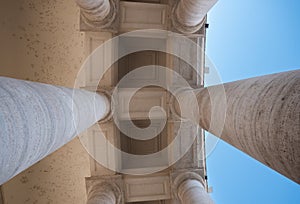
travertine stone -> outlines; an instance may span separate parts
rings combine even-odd
[[[124,181],[125,203],[146,203],[148,204],[149,201],[153,201],[153,204],[155,203],[159,203],[161,202],[154,202],[156,199],[156,201],[161,200],[167,200],[171,199],[170,180],[169,172],[162,172],[158,173],[155,173],[155,174],[139,176],[129,175],[124,175]],[[163,202],[161,203],[167,204],[167,203]]]
[[[179,0],[175,5],[172,12],[172,22],[174,27],[179,31],[183,33],[193,33],[200,29],[203,25],[205,22],[205,17],[209,10],[214,6],[217,1],[218,0]]]
[[[219,131],[217,125],[212,125],[213,121],[212,118],[222,118],[226,104],[222,105],[211,101],[211,98],[220,98],[222,91],[219,86],[215,86],[182,93],[180,98],[190,109],[193,105],[188,103],[188,95],[192,93],[196,93],[199,107],[198,113],[200,118],[199,121],[200,126],[215,135],[261,162],[296,182],[300,184],[300,83],[300,70],[281,73],[252,78],[223,84],[226,96],[227,108],[223,131]],[[178,106],[174,108],[179,112]],[[191,114],[196,110],[191,110]]]
[[[15,79],[3,77],[0,77],[0,95],[1,99],[0,108],[0,156],[0,184],[1,184],[56,150],[71,140],[79,133],[87,128],[100,119],[105,117],[109,110],[109,101],[105,96],[82,90],[79,90]]]
[[[178,197],[182,204],[212,204],[214,203],[207,192],[206,191],[204,187],[204,182],[201,176],[197,174],[194,172],[183,172],[176,176],[176,177],[173,183],[174,185],[175,196]]]
[[[0,75],[15,78],[68,87],[73,87],[77,74],[85,59],[84,50],[84,34],[79,31],[79,8],[73,0],[63,1],[52,1],[36,0],[14,1],[0,1],[0,13],[1,29],[0,36],[1,42],[0,53],[1,57],[0,66]],[[2,191],[5,202],[9,204],[40,203],[52,203],[59,204],[68,202],[81,204],[86,201],[86,191],[83,178],[89,175],[88,154],[82,146],[79,139],[76,138],[39,162],[4,184],[2,187]]]
[[[107,28],[112,25],[112,24],[116,18],[117,12],[117,8],[116,1],[114,0],[76,0],[77,5],[80,7],[82,20],[88,25],[92,27],[97,26],[95,27],[102,28]]]
[[[122,179],[120,175],[115,175],[111,176],[93,177],[86,178],[87,190],[88,197],[87,204],[122,204],[124,199],[123,198],[123,192],[122,187],[123,183]]]

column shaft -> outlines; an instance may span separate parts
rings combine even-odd
[[[292,71],[252,78],[223,84],[225,91],[227,108],[223,131],[217,130],[222,126],[221,119],[214,125],[213,117],[214,119],[222,118],[226,105],[220,105],[221,102],[211,100],[212,98],[219,99],[223,97],[222,89],[220,85],[192,91],[197,97],[199,108],[199,123],[201,127],[254,158],[296,182],[300,184],[300,70]],[[185,101],[187,107],[191,108],[193,105],[188,103],[188,95],[191,91],[186,93],[182,93],[180,98]],[[179,106],[175,109],[179,112]],[[190,112],[196,111],[196,109]]]
[[[178,30],[184,33],[192,33],[196,31],[202,27],[204,20],[205,17],[208,12],[214,5],[217,1],[218,0],[180,0],[175,8],[173,12],[173,22]]]
[[[4,77],[0,77],[0,97],[1,101],[0,106],[0,184],[1,184],[56,150],[71,140],[79,133],[107,115],[110,109],[108,100],[105,96],[86,91],[67,88],[39,83],[8,78]]]

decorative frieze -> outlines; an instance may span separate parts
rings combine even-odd
[[[170,199],[171,197],[170,185],[170,181],[168,173],[164,173],[166,174],[161,174],[145,176],[125,176],[124,178],[125,190],[125,201],[128,202],[139,202],[146,201],[159,200],[163,200]]]
[[[168,6],[163,4],[142,3],[140,2],[131,2],[121,1],[120,4],[120,31],[124,32],[125,31],[129,31],[141,29],[162,29],[166,30],[168,25]]]

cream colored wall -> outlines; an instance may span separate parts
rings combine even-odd
[[[83,34],[78,31],[79,27],[79,10],[76,6],[73,0],[11,0],[7,1],[0,1],[0,75],[64,86],[72,87],[78,70],[84,59],[83,46]],[[2,186],[5,204],[21,204],[32,203],[42,204],[46,203],[65,204],[78,204],[85,203],[86,198],[84,177],[89,176],[89,164],[88,156],[77,138],[65,146],[17,176],[6,183]]]

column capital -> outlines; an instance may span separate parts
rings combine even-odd
[[[172,116],[176,121],[181,121],[186,122],[193,121],[191,122],[199,121],[199,108],[197,98],[197,93],[202,90],[204,89],[202,88],[198,88],[196,89],[184,87],[185,88],[178,88],[173,95],[170,100],[170,109]]]
[[[171,180],[172,184],[173,196],[178,199],[180,198],[179,194],[181,194],[180,186],[189,180],[195,180],[199,182],[203,186],[204,190],[206,185],[205,182],[206,181],[202,178],[197,170],[182,170],[184,171],[179,171],[171,173]]]
[[[119,22],[119,0],[102,0],[103,2],[107,1],[108,5],[106,9],[100,8],[100,6],[104,7],[103,6],[102,4],[97,7],[95,7],[88,9],[84,8],[80,5],[78,4],[80,8],[80,31],[105,31],[109,32],[116,33],[118,32]],[[107,10],[109,11],[104,11]]]
[[[212,204],[214,203],[210,197],[206,190],[205,183],[204,179],[194,170],[184,172],[182,172],[178,174],[174,177],[173,184],[174,188],[175,198],[178,200],[182,203],[187,204],[196,204],[200,203],[207,204]]]
[[[197,33],[205,24],[207,20],[206,15],[203,19],[202,18],[198,24],[191,26],[185,24],[178,18],[177,11],[181,0],[178,0],[174,2],[171,9],[171,18],[172,26],[173,28],[181,33],[186,34],[190,34]]]
[[[104,95],[107,100],[107,107],[109,107],[109,109],[106,114],[102,119],[98,121],[100,124],[105,123],[111,121],[114,111],[115,104],[114,100],[112,96],[112,92],[111,90],[103,89],[97,89],[96,93],[97,92],[100,95]]]
[[[104,199],[108,203],[124,204],[123,187],[123,183],[122,176],[120,175],[112,175],[112,176],[90,177],[86,178],[87,197],[88,201],[87,203],[91,204],[98,201],[104,202]]]

